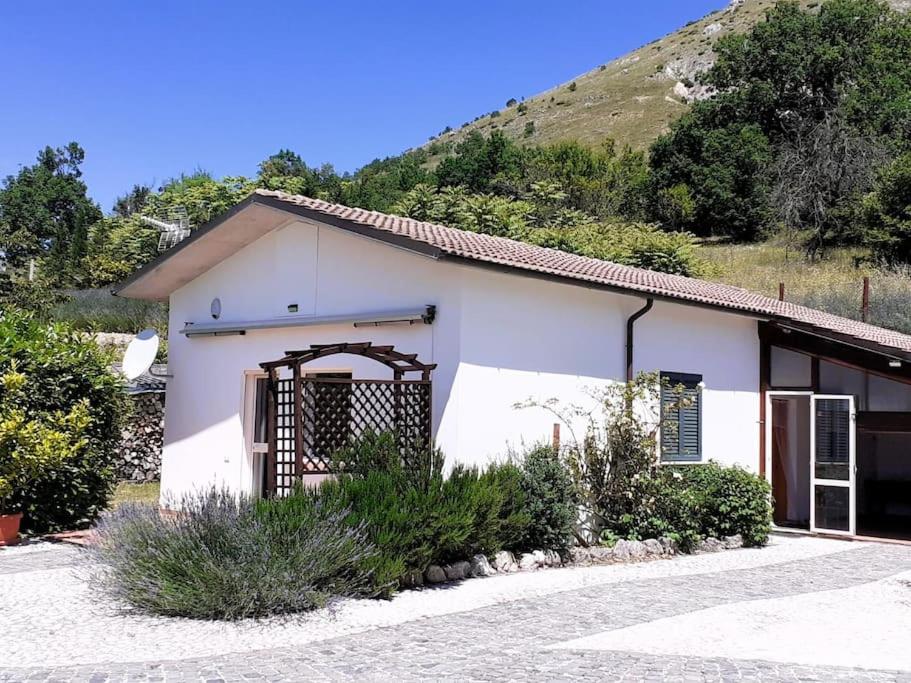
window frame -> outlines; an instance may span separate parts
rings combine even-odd
[[[661,384],[659,398],[661,417],[661,426],[659,432],[659,460],[661,464],[688,464],[701,463],[703,459],[703,413],[704,405],[703,396],[704,386],[703,375],[694,373],[688,373],[665,371],[660,371],[659,375]],[[682,384],[687,390],[696,390],[696,398],[695,405],[683,410],[696,410],[697,430],[697,447],[695,453],[681,453],[682,437],[682,430],[681,411],[677,407],[677,453],[668,453],[665,443],[667,433],[664,426],[667,421],[665,413],[665,401],[666,391]]]

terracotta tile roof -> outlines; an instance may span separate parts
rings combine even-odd
[[[362,209],[348,207],[302,196],[257,189],[257,195],[268,197],[346,222],[387,233],[434,248],[440,255],[552,276],[664,298],[691,302],[734,311],[738,311],[818,330],[901,351],[911,353],[911,336],[894,331],[764,296],[738,287],[646,270],[532,245],[501,237],[481,234]]]

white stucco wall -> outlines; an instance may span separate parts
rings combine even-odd
[[[263,237],[174,293],[170,301],[169,380],[162,479],[163,498],[211,484],[249,490],[251,461],[244,439],[244,373],[258,370],[258,363],[280,357],[284,351],[317,343],[369,341],[392,344],[439,366],[434,373],[434,425],[437,441],[451,461],[482,464],[526,443],[549,439],[555,418],[540,409],[515,410],[515,402],[559,398],[564,404],[590,402],[586,389],[608,381],[621,381],[625,375],[624,340],[626,318],[643,304],[642,299],[437,261],[324,226],[298,222]],[[756,469],[758,461],[758,339],[754,319],[661,302],[636,325],[636,369],[698,373],[704,377],[703,457]],[[288,304],[298,304],[298,314],[335,315],[438,306],[435,324],[354,328],[349,324],[250,331],[244,336],[188,338],[178,333],[188,321],[207,321],[212,298],[222,300],[222,322],[266,319],[286,312]],[[360,357],[334,356],[310,366],[352,370],[356,377],[389,377],[387,368]]]

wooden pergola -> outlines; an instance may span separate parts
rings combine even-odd
[[[341,343],[321,345],[311,345],[307,350],[286,351],[283,358],[273,361],[260,364],[263,369],[267,371],[282,367],[294,368],[317,359],[338,354],[348,354],[357,355],[372,359],[393,369],[394,380],[403,380],[405,372],[421,372],[423,380],[429,381],[432,370],[436,368],[436,364],[427,364],[417,360],[417,354],[406,354],[395,350],[393,345],[374,345],[370,342],[359,342],[357,343]]]
[[[331,460],[337,450],[368,432],[391,432],[395,434],[405,458],[415,443],[430,444],[432,437],[431,410],[431,373],[437,366],[419,361],[416,354],[402,353],[390,345],[375,345],[369,342],[314,345],[302,350],[286,351],[282,358],[259,364],[268,374],[268,395],[267,406],[268,446],[264,494],[271,495],[288,492],[302,476],[329,474]],[[301,367],[318,359],[341,354],[349,354],[371,359],[391,369],[393,379],[368,379],[307,377]],[[291,378],[279,377],[282,368],[291,369]],[[406,379],[406,375],[418,373],[420,378]]]

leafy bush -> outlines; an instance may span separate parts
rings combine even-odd
[[[441,475],[444,459],[442,452],[438,449],[419,444],[402,445],[394,433],[368,430],[356,440],[348,444],[336,452],[333,457],[333,471],[363,477],[372,472],[392,472],[403,476],[407,483],[420,488],[425,488]]]
[[[412,571],[422,571],[433,562],[448,559],[470,539],[474,523],[474,513],[460,505],[460,501],[443,497],[443,479],[437,476],[425,487],[417,487],[400,471],[373,471],[363,476],[341,475],[336,479],[326,481],[315,491],[299,491],[295,496],[309,496],[321,501],[333,510],[347,510],[346,520],[349,525],[363,527],[369,539],[379,552],[368,563],[377,583],[386,587],[387,594]]]
[[[30,314],[5,310],[0,316],[0,376],[5,378],[0,388],[0,419],[17,423],[17,436],[6,435],[9,444],[26,438],[35,449],[59,449],[67,451],[68,457],[45,463],[26,486],[16,487],[8,501],[9,506],[24,513],[23,530],[32,533],[74,528],[89,524],[106,507],[114,482],[112,465],[120,439],[120,420],[124,405],[120,379],[109,371],[110,358],[89,339],[65,325],[41,323]],[[38,437],[35,431],[42,426],[50,430]],[[9,459],[11,451],[6,451],[0,458]]]
[[[60,412],[36,420],[27,418],[24,412],[14,407],[26,380],[23,374],[12,371],[0,378],[4,391],[4,402],[0,406],[0,515],[15,511],[9,502],[14,492],[28,489],[32,482],[40,477],[44,470],[54,468],[80,456],[88,442],[82,437],[89,423],[88,410],[84,403],[76,404],[67,415]]]
[[[527,549],[542,549],[565,550],[572,542],[574,525],[576,518],[576,494],[570,473],[561,461],[558,453],[548,446],[540,445],[530,449],[525,455],[522,465],[523,478],[522,487],[525,497],[525,510],[529,519],[522,545]]]
[[[528,508],[525,487],[525,476],[523,470],[517,465],[511,462],[492,464],[481,474],[481,479],[486,481],[502,495],[502,502],[496,522],[497,526],[496,536],[499,542],[497,549],[516,550],[529,549],[523,545],[528,535],[528,529],[532,522],[531,513]]]
[[[718,538],[738,534],[742,535],[745,546],[765,545],[771,528],[771,490],[767,480],[738,467],[727,467],[711,462],[700,466],[679,468],[671,476],[681,475],[679,481],[698,498],[700,531],[704,535]]]
[[[631,539],[640,539],[667,536],[675,539],[684,550],[689,550],[704,537],[720,538],[740,534],[746,546],[765,545],[770,531],[771,517],[770,489],[768,483],[762,478],[738,467],[725,467],[712,462],[706,464],[674,467],[665,466],[639,476],[631,488],[631,504],[626,512],[612,521],[609,530],[612,534]]]
[[[581,542],[590,543],[618,538],[641,539],[668,536],[673,538],[687,551],[705,536],[720,537],[741,534],[746,545],[760,545],[766,542],[771,522],[770,491],[765,480],[742,469],[722,467],[716,463],[678,467],[658,465],[657,433],[665,419],[660,406],[661,383],[656,373],[639,373],[632,382],[612,385],[595,395],[599,406],[593,410],[573,406],[561,412],[550,402],[535,405],[549,409],[565,422],[581,417],[588,421],[584,438],[566,445],[566,457],[581,511],[577,531]],[[675,402],[677,406],[685,405],[687,400],[681,393]]]
[[[359,465],[311,490],[298,490],[293,496],[311,496],[333,510],[347,510],[347,523],[363,528],[379,553],[367,562],[378,584],[386,595],[413,572],[422,572],[431,564],[463,560],[478,553],[491,554],[502,548],[519,546],[523,539],[529,518],[524,506],[521,472],[513,465],[496,465],[481,473],[475,468],[456,466],[446,479],[437,469],[421,476],[403,467],[397,457],[391,457],[393,440],[387,435],[369,435],[338,454]],[[429,457],[440,463],[438,453]]]
[[[163,516],[152,506],[128,503],[103,516],[98,526],[98,542],[87,550],[96,561],[97,586],[135,609],[156,614],[204,619],[237,619],[299,612],[323,606],[334,596],[374,595],[378,590],[369,568],[375,553],[360,527],[347,523],[344,511],[331,510],[312,497],[302,496],[258,502],[226,492],[213,490],[184,498],[179,515]]]
[[[666,537],[674,539],[684,551],[690,551],[703,536],[700,525],[699,506],[701,499],[697,492],[683,485],[678,474],[665,467],[660,467],[638,475],[629,483],[628,498],[621,514],[611,519],[605,533],[610,536],[637,540]]]

